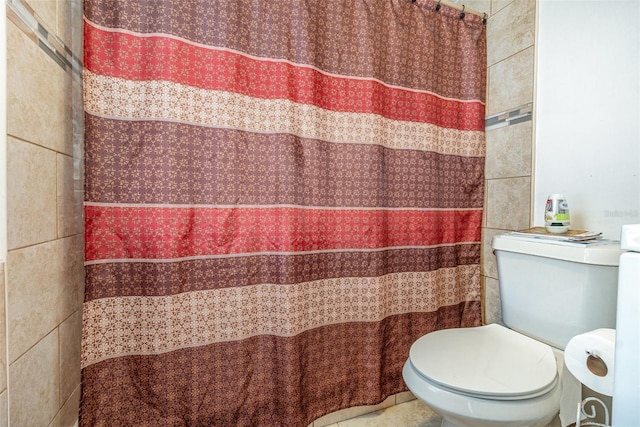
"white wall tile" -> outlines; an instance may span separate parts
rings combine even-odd
[[[8,252],[6,265],[7,273],[7,313],[9,328],[9,352],[10,362],[14,361],[27,350],[81,307],[83,274],[83,249],[82,236],[74,236]]]
[[[11,22],[7,22],[7,131],[9,135],[40,145],[65,154],[72,155],[72,151],[71,88],[71,77],[51,58]]]
[[[524,176],[530,176],[532,171],[532,121],[526,122],[491,130],[486,133],[486,146],[485,179],[491,179]]]
[[[59,389],[58,334],[56,329],[49,334],[18,359],[10,367],[10,391],[9,396],[10,418],[10,426],[48,426],[58,411],[59,407]]]
[[[487,214],[487,228],[513,230],[528,228],[530,223],[530,211],[531,177],[524,177],[522,178],[512,178],[488,180],[488,197],[486,210]]]
[[[489,68],[488,104],[486,115],[490,115],[511,109],[532,102],[533,98],[534,54],[534,49],[531,47],[495,64]]]
[[[6,390],[0,393],[0,427],[5,427],[9,426],[8,411],[8,391]]]
[[[54,151],[8,137],[7,146],[7,228],[8,250],[48,241],[57,238],[56,221],[56,155]]]
[[[494,13],[488,21],[487,30],[487,64],[490,66],[511,56],[529,47],[533,46],[535,34],[535,0],[518,0],[509,4],[499,11]]]

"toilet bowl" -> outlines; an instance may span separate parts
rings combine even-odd
[[[410,355],[403,369],[403,376],[406,384],[416,397],[427,404],[431,409],[443,417],[443,426],[498,427],[546,426],[558,414],[561,393],[555,356],[551,347],[502,326],[492,324],[475,328],[451,329],[434,332],[419,339],[411,346]]]

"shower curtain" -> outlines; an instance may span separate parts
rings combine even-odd
[[[85,0],[85,158],[86,286],[83,321],[81,426],[305,426],[324,414],[352,406],[378,403],[392,394],[406,390],[400,373],[412,342],[431,330],[480,325],[480,232],[483,202],[485,60],[485,30],[481,18],[424,0],[287,0],[269,1],[233,0]]]

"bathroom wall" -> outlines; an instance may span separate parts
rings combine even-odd
[[[487,63],[488,69],[487,102],[488,129],[486,133],[485,195],[485,213],[483,221],[483,294],[485,323],[501,322],[501,314],[497,271],[490,245],[493,237],[506,231],[526,228],[530,226],[532,175],[533,128],[532,115],[532,105],[534,98],[534,70],[536,0],[492,0],[487,30]]]
[[[539,9],[536,115],[536,146],[533,220],[535,225],[544,225],[544,204],[548,193],[563,192],[570,204],[572,228],[603,232],[606,237],[619,240],[621,225],[640,223],[640,88],[640,1],[630,0],[581,2],[577,8],[574,1],[558,0],[554,1],[542,0]]]
[[[483,232],[483,266],[484,314],[486,323],[501,322],[500,301],[495,260],[490,247],[491,239],[502,232],[544,224],[542,214],[546,197],[550,192],[562,192],[569,199],[573,227],[603,232],[607,238],[618,239],[620,225],[640,222],[640,128],[638,124],[640,115],[640,3],[634,0],[584,2],[541,0],[493,1],[488,26],[488,95],[487,116],[500,116],[500,112],[510,111],[525,103],[533,103],[533,121],[524,118],[514,125],[487,129],[485,218]]]
[[[80,21],[71,22],[79,16],[81,0],[8,0],[6,25],[7,59],[7,127],[6,131],[7,181],[7,253],[0,295],[6,299],[0,306],[0,336],[0,354],[0,425],[23,426],[72,426],[77,421],[80,392],[80,356],[81,308],[83,293],[83,264],[81,155],[78,145],[74,146],[74,130],[79,131],[72,118],[72,97],[77,97],[81,88],[79,74],[73,74],[64,60],[65,52],[62,43],[80,55]],[[36,20],[47,30],[39,32]]]
[[[36,37],[15,18],[7,21],[7,182],[7,264],[0,263],[0,425],[69,426],[77,420],[80,377],[79,361],[81,324],[82,278],[81,167],[81,152],[73,145],[72,96],[79,91],[79,80],[37,45]],[[531,114],[534,97],[534,69],[536,0],[471,0],[462,2],[475,10],[488,12],[488,78],[487,115],[502,123],[487,131],[486,182],[486,201],[483,225],[483,282],[486,324],[501,320],[495,261],[489,246],[493,236],[505,231],[528,227],[533,223],[532,204],[533,125]],[[79,55],[79,34],[71,31],[73,18],[81,6],[79,0],[22,0],[32,8],[46,28]],[[394,403],[409,396],[393,397]]]

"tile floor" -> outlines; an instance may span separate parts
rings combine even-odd
[[[440,427],[442,418],[437,415],[424,404],[418,400],[415,399],[410,401],[392,406],[387,408],[336,423],[327,427],[421,427]]]
[[[327,427],[441,427],[442,418],[436,414],[423,403],[415,399],[399,404],[395,405],[373,412],[328,425]],[[560,427],[560,422],[557,416],[548,427]]]

